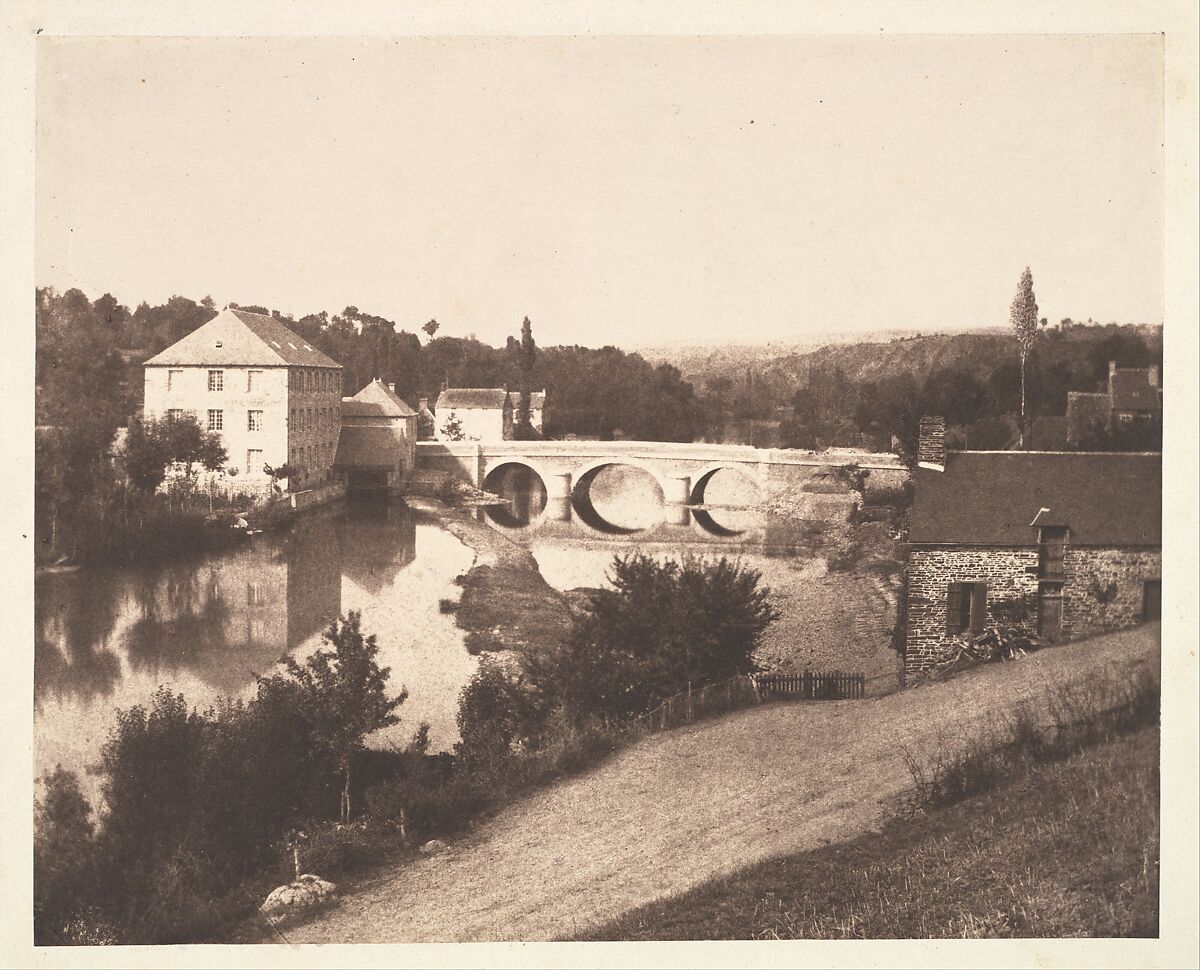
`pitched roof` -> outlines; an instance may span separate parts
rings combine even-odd
[[[530,406],[531,410],[539,410],[545,408],[546,391],[530,392]],[[509,394],[514,408],[519,407],[520,399],[520,391],[510,391]]]
[[[391,388],[376,377],[352,397],[342,399],[341,410],[342,416],[355,417],[377,417],[398,418],[415,416],[416,412],[397,396]]]
[[[1137,369],[1115,369],[1110,378],[1110,392],[1112,396],[1112,407],[1117,410],[1157,410],[1161,407],[1157,386],[1150,382],[1150,370],[1145,368]]]
[[[347,466],[372,468],[395,467],[400,459],[401,446],[389,427],[345,425],[340,430],[334,466]]]
[[[281,366],[285,365],[336,368],[341,366],[271,316],[226,307],[212,319],[147,361],[147,365]]]
[[[505,388],[447,388],[442,390],[437,399],[436,409],[490,409],[503,410],[510,394]]]
[[[1096,546],[1153,545],[1161,544],[1161,455],[1157,453],[1021,452],[948,452],[944,472],[918,467],[914,473],[915,487],[908,540],[913,543],[1028,546],[1037,542],[1037,532],[1031,525],[1036,516],[1068,525],[1071,544]]]

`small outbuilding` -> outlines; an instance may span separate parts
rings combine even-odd
[[[922,418],[909,533],[906,620],[906,668],[912,672],[935,664],[957,637],[980,633],[988,622],[1027,618],[1045,642],[1079,638],[1161,617],[1161,577],[1162,455],[1154,452],[1114,452],[946,451],[944,421],[939,417]]]
[[[343,398],[341,405],[341,429],[334,465],[334,472],[345,479],[348,490],[393,490],[409,477],[414,466],[417,435],[417,413],[396,394],[393,388],[376,378],[351,398]]]

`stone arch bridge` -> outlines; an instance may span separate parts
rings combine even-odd
[[[896,456],[848,449],[832,449],[819,453],[789,449],[762,449],[743,445],[625,441],[553,440],[543,441],[453,442],[418,442],[417,447],[417,472],[444,473],[483,489],[492,473],[508,465],[524,466],[537,474],[545,486],[549,514],[569,517],[572,501],[587,503],[590,484],[601,469],[611,466],[630,466],[647,472],[657,483],[674,521],[686,525],[690,509],[705,504],[704,489],[716,473],[726,468],[739,473],[754,485],[760,500],[793,489],[801,492],[813,479],[829,475],[833,469],[853,464],[870,472],[873,483],[888,484],[901,482],[907,472]]]

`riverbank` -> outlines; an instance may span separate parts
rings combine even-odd
[[[564,643],[571,631],[571,615],[567,596],[550,586],[540,572],[537,561],[529,551],[488,526],[475,520],[473,510],[451,507],[436,499],[420,496],[407,496],[404,501],[412,509],[436,520],[439,525],[475,551],[475,560],[470,570],[457,580],[464,591],[456,610],[457,625],[465,632],[467,650],[472,653],[510,651],[555,650]]]

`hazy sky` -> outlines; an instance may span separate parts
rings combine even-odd
[[[314,39],[310,40],[44,39],[39,48],[37,165],[38,283],[136,302],[178,294],[265,305],[298,314],[353,305],[413,329],[435,316],[446,333],[500,341],[530,315],[539,344],[801,340],[818,331],[1004,324],[1020,271],[1030,264],[1043,316],[1153,322],[1163,319],[1162,38],[1128,36],[859,38]]]

